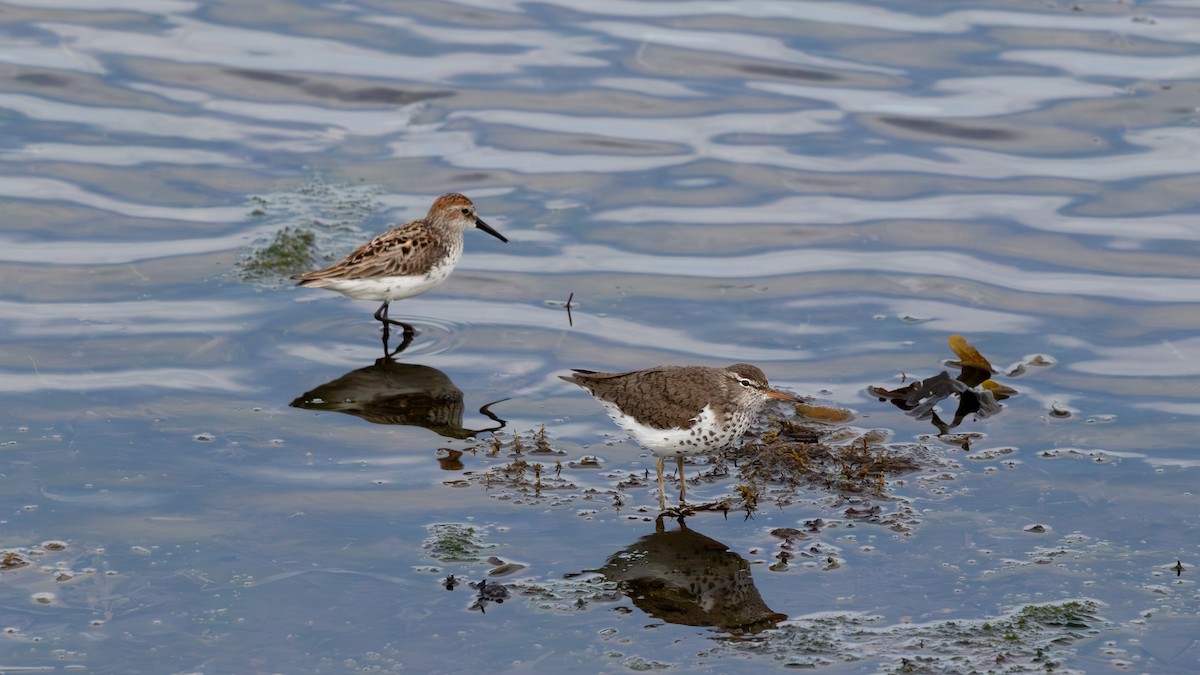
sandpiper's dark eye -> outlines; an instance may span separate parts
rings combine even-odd
[[[752,386],[752,381],[746,378],[741,378],[740,380],[739,378],[739,383],[744,387],[748,388]]]
[[[467,215],[470,213],[470,209],[466,207],[462,207],[461,212],[462,214]]]

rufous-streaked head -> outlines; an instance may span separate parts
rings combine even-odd
[[[477,216],[475,207],[471,200],[464,195],[457,193],[447,193],[437,198],[431,206],[426,221],[456,226],[464,230],[472,227],[476,227],[499,239],[503,242],[508,243],[507,238],[502,235]]]

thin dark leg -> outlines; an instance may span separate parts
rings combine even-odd
[[[382,324],[382,340],[385,357],[394,356],[404,351],[411,343],[415,335],[415,328],[411,325],[401,321],[390,319],[388,314],[390,303],[385,301],[375,313],[373,317]],[[395,350],[389,350],[390,338],[390,327],[393,325],[401,327],[403,331],[401,341]]]
[[[384,302],[374,315],[374,318],[384,324],[385,331],[389,325],[401,326],[407,332],[411,332],[415,330],[410,324],[402,321],[390,319],[388,312],[389,308],[390,302]]]
[[[385,356],[389,355],[390,323],[387,314],[390,302],[384,301],[374,315],[374,318],[382,324],[382,339]]]
[[[379,321],[386,324],[388,321],[388,316],[387,314],[390,302],[385,301],[374,314],[374,318]]]

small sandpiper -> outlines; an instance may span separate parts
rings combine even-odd
[[[680,506],[685,505],[686,481],[683,470],[683,457],[719,450],[738,442],[748,429],[755,414],[768,399],[799,402],[798,398],[771,388],[764,373],[754,365],[736,364],[723,368],[692,366],[660,366],[643,370],[613,373],[573,369],[573,375],[559,377],[584,388],[604,405],[610,417],[643,446],[658,456],[657,467],[660,509],[665,509],[663,472],[665,456],[674,456],[677,462],[680,484]]]
[[[463,194],[449,193],[436,198],[424,219],[413,220],[386,231],[355,250],[340,261],[324,269],[293,275],[300,286],[327,288],[354,299],[381,301],[382,305],[373,316],[383,324],[385,352],[388,344],[389,325],[403,326],[407,346],[414,329],[403,322],[388,319],[389,302],[424,293],[443,282],[454,269],[463,251],[463,234],[466,229],[477,227],[506,243],[507,239],[477,216],[474,204]]]

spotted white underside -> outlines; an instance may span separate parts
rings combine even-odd
[[[688,428],[661,429],[642,424],[632,417],[625,414],[613,403],[603,402],[606,411],[613,421],[643,446],[659,456],[672,457],[683,455],[693,455],[705,453],[726,447],[739,439],[746,429],[733,429],[723,432],[718,428],[716,415],[710,406],[705,406],[697,417],[692,419]]]
[[[415,296],[428,291],[443,282],[453,271],[455,260],[447,264],[437,265],[422,275],[394,276],[373,278],[327,280],[320,287],[332,290],[354,299],[387,302]]]

